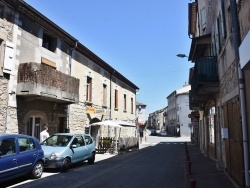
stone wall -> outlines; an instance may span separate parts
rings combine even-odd
[[[77,103],[79,104],[74,104],[70,105],[69,120],[69,125],[70,133],[84,133],[85,131],[85,127],[89,125],[89,120],[87,116],[86,109],[86,107],[84,103],[82,102]]]
[[[232,93],[238,88],[237,68],[235,62],[233,62],[229,67],[220,81],[220,88],[219,99],[222,100],[222,105],[225,101],[226,102],[235,96],[236,95]]]
[[[6,132],[5,131],[6,117],[6,113],[8,97],[8,80],[6,78],[2,77],[0,77],[0,133]]]
[[[6,133],[18,133],[18,126],[17,115],[17,111],[16,107],[10,107],[9,105],[7,112],[7,126]]]

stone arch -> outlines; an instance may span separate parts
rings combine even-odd
[[[215,107],[215,111],[216,109],[216,104],[214,100],[209,100],[206,104],[205,111],[204,109],[204,114],[206,117],[209,113],[209,111],[211,107]]]
[[[96,123],[96,122],[100,122],[101,121],[97,118],[94,118],[90,120],[89,124]]]
[[[28,122],[30,117],[33,116],[40,117],[41,119],[41,126],[42,126],[48,123],[48,121],[46,113],[42,111],[33,110],[29,110],[25,115],[22,122],[23,126],[23,133],[26,133],[27,131],[27,122]]]

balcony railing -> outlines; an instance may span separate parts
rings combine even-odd
[[[219,79],[218,74],[217,63],[216,65],[217,60],[215,56],[208,56],[210,57],[205,57],[201,58],[197,61],[195,63],[194,69],[192,73],[193,73],[191,80],[190,100],[190,104],[194,106],[200,105],[205,101],[212,98],[215,93],[219,92]]]
[[[70,102],[68,101],[75,102],[79,102],[79,80],[73,77],[56,70],[52,67],[48,66],[44,64],[36,63],[30,63],[24,63],[19,65],[18,72],[18,78],[17,95],[45,95],[50,98],[50,97],[55,98],[61,101]]]
[[[216,59],[217,60],[215,56],[210,56],[212,57],[204,57],[200,59],[196,62],[195,63],[194,70],[194,74],[192,78],[192,82],[193,84],[206,83],[214,83],[219,81],[218,76],[218,71],[216,63]]]

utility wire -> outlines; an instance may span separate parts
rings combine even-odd
[[[180,72],[184,71],[188,71],[190,69],[186,70],[183,70],[171,71],[156,73],[148,73],[144,74],[132,75],[127,75],[127,77],[130,76],[143,76],[152,75],[156,75],[170,73]]]

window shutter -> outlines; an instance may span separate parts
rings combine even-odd
[[[202,10],[201,8],[200,14],[201,12],[201,24],[203,31],[206,27],[206,19],[205,6]]]
[[[215,40],[216,42],[215,37],[215,32],[213,32],[212,35],[212,44],[211,48],[212,46],[211,52],[212,50],[212,55],[216,56],[216,45]]]
[[[218,25],[219,27],[219,22],[217,18],[216,20],[215,29],[215,33],[216,47],[216,51],[218,55],[220,51],[220,40],[219,33],[219,29]]]
[[[4,63],[3,72],[5,73],[12,74],[14,73],[13,68],[14,70],[14,44],[10,42],[6,41],[5,53],[4,58]]]
[[[118,109],[118,90],[115,90],[115,108]]]
[[[225,19],[224,4],[224,0],[221,0],[220,4],[221,8],[220,6],[221,9],[220,14],[221,28],[222,37],[225,39],[226,39],[226,30]]]

